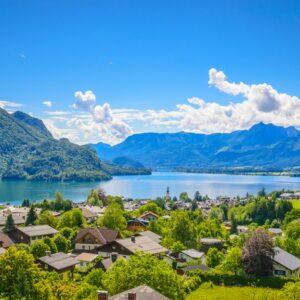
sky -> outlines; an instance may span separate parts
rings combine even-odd
[[[284,0],[243,0],[190,1],[142,0],[80,0],[36,0],[0,0],[0,106],[10,112],[21,110],[41,119],[56,138],[66,137],[78,144],[103,142],[113,144],[119,143],[131,134],[145,132],[176,132],[181,131],[205,133],[226,132],[249,128],[258,122],[273,123],[278,125],[300,127],[300,1]]]

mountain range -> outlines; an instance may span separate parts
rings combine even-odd
[[[59,180],[68,181],[73,180],[77,181],[94,180],[105,180],[110,179],[112,175],[138,174],[149,173],[149,170],[139,169],[138,170],[128,167],[122,167],[115,165],[102,163],[94,150],[89,147],[76,145],[64,138],[59,140],[55,140],[42,121],[29,115],[19,111],[12,114],[0,108],[0,179],[18,179],[55,181]]]
[[[205,134],[188,133],[184,132],[174,133],[148,133],[136,134],[129,137],[121,143],[114,146],[110,146],[102,143],[91,145],[97,152],[103,160],[114,161],[121,157],[133,161],[138,160],[143,166],[157,170],[183,170],[187,171],[196,170],[204,170],[208,171],[221,170],[259,170],[270,171],[295,170],[300,169],[300,131],[293,127],[289,127],[285,128],[271,124],[258,123],[248,130],[242,130],[229,133]]]

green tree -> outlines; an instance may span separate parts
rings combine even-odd
[[[165,262],[156,258],[149,254],[139,254],[133,255],[127,260],[120,257],[104,275],[103,282],[103,287],[112,295],[113,295],[140,285],[145,284],[155,289],[170,299],[179,300],[183,300],[184,296],[183,279]]]
[[[57,253],[58,251],[57,252],[57,247],[53,240],[53,238],[45,237],[43,240],[46,245],[48,245],[49,249],[51,252],[52,253]]]
[[[191,220],[190,220],[188,215],[185,211],[180,211],[176,213],[172,215],[172,217],[171,236],[172,237],[174,241],[178,241],[182,243],[185,247],[190,248],[196,248],[198,247],[197,232],[195,226]]]
[[[21,205],[23,207],[30,207],[30,200],[28,199],[24,199]]]
[[[87,199],[87,203],[90,205],[94,206],[98,206],[102,207],[103,205],[103,203],[100,198],[99,195],[98,191],[96,189],[92,189],[89,194]]]
[[[34,256],[23,250],[19,250],[15,247],[10,247],[4,254],[0,255],[0,297],[11,300],[20,299],[34,300],[35,299],[48,300],[52,299],[49,285],[45,279],[43,273],[34,262]]]
[[[272,274],[273,270],[273,263],[274,251],[271,237],[266,230],[258,228],[255,232],[251,237],[247,239],[244,245],[242,253],[242,263],[247,274],[251,275],[260,276],[267,276]]]
[[[212,219],[219,220],[217,221],[222,222],[224,219],[224,213],[222,209],[218,207],[212,207],[209,213],[209,218]]]
[[[37,215],[35,211],[35,209],[33,205],[31,205],[31,206],[28,213],[27,218],[25,222],[25,223],[26,226],[30,225],[34,225],[34,224],[37,219]]]
[[[101,269],[92,269],[91,272],[90,272],[85,276],[84,281],[90,285],[94,286],[98,288],[102,287],[102,281],[104,274],[103,270]]]
[[[44,241],[40,240],[35,242],[30,246],[30,251],[35,258],[38,258],[46,255],[46,251],[50,251],[50,248]]]
[[[282,290],[282,299],[293,300],[299,300],[300,298],[300,283],[299,281],[297,282],[290,282],[285,284]]]
[[[126,219],[123,215],[123,211],[119,204],[115,203],[111,203],[113,204],[109,204],[105,211],[104,215],[100,220],[99,222],[101,226],[104,226],[110,229],[116,229],[120,231],[122,231],[126,229],[127,225]]]
[[[209,267],[214,268],[219,265],[220,265],[224,258],[224,254],[216,248],[213,247],[208,250],[206,258],[206,265]]]
[[[53,215],[50,211],[46,210],[40,214],[35,222],[35,224],[42,225],[48,225],[54,228],[56,228],[57,227],[58,219],[55,217]]]
[[[222,264],[221,267],[222,270],[232,272],[236,274],[242,269],[241,260],[242,256],[242,252],[240,248],[238,247],[234,247],[232,248],[231,248],[225,258],[225,259]]]
[[[179,199],[182,201],[189,201],[190,200],[187,192],[183,192],[179,195]]]
[[[3,231],[6,233],[8,233],[10,231],[14,230],[16,228],[13,217],[12,218],[12,214],[9,214],[7,217]]]
[[[84,226],[85,224],[86,223],[84,218],[83,217],[81,210],[77,208],[76,208],[62,214],[59,219],[57,228],[71,227],[69,228],[79,227],[79,228]]]
[[[159,215],[162,215],[162,210],[156,203],[151,201],[144,205],[139,208],[139,214],[142,214],[147,211],[150,211]]]
[[[285,233],[284,237],[281,240],[282,247],[287,251],[292,254],[298,257],[300,257],[300,219],[298,219],[293,221],[286,226]]]
[[[55,243],[58,252],[68,252],[68,251],[70,247],[70,241],[68,241],[65,237],[60,234],[56,234],[53,238],[53,242]]]

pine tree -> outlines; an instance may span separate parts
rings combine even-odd
[[[5,226],[4,228],[4,232],[8,232],[13,230],[15,229],[15,225],[14,220],[11,214],[9,214],[6,220]]]
[[[37,216],[35,211],[34,208],[33,204],[30,208],[30,210],[29,210],[25,224],[26,226],[31,225],[33,225],[36,220],[37,220]]]

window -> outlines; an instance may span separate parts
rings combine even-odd
[[[286,276],[286,271],[282,270],[274,270],[274,274],[278,276]]]

